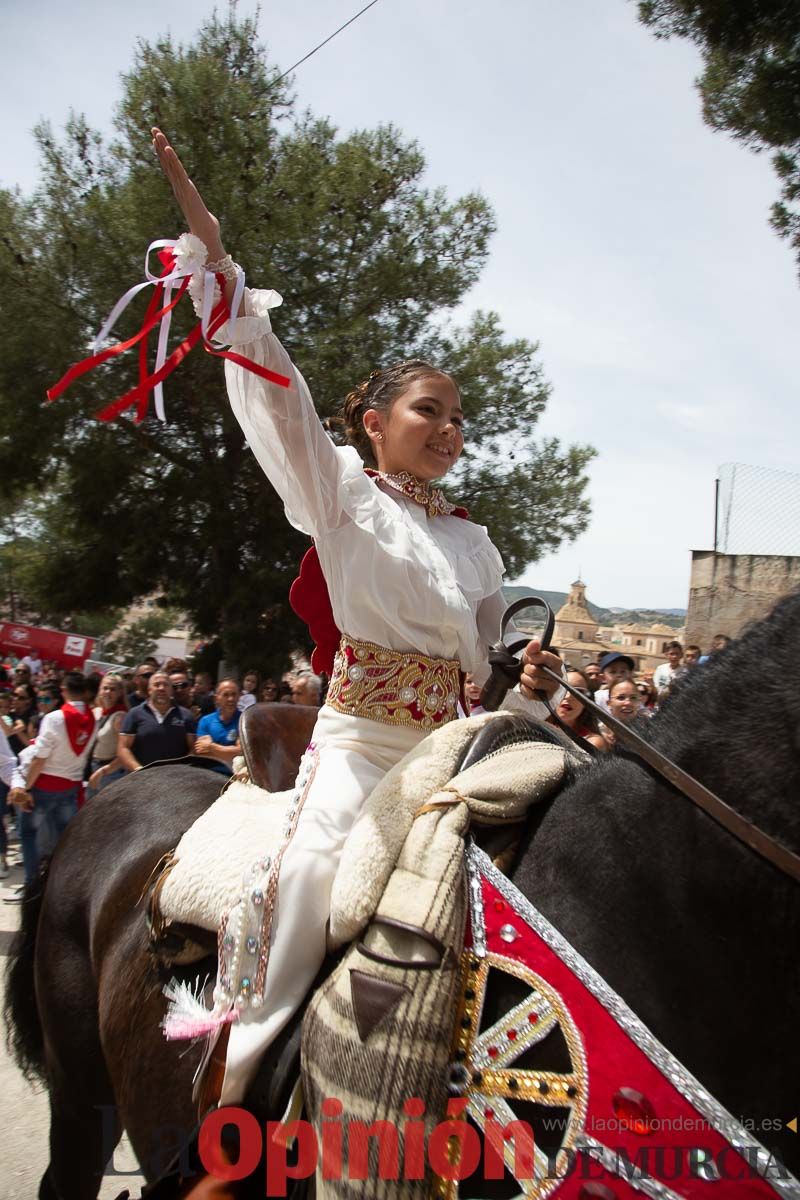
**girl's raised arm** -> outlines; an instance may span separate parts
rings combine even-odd
[[[196,186],[189,177],[178,155],[160,129],[153,127],[151,131],[153,138],[153,146],[163,172],[172,188],[175,199],[183,214],[190,232],[199,238],[207,248],[209,261],[214,262],[226,257],[221,237],[219,221],[208,209]],[[226,288],[226,299],[230,302],[233,292],[233,282],[229,282]]]
[[[340,483],[345,466],[320,423],[305,381],[270,328],[269,309],[275,303],[274,294],[246,290],[240,308],[227,329],[232,348],[249,359],[288,377],[292,385],[287,389],[270,383],[238,365],[226,362],[226,378],[231,406],[260,465],[283,500],[291,523],[315,537],[345,521],[340,504]],[[217,262],[226,257],[218,219],[210,212],[176,152],[160,129],[152,128],[153,147],[191,233],[206,245],[209,262]],[[234,297],[235,279],[225,277],[225,298],[229,305]]]

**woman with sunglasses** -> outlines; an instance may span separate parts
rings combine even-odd
[[[573,733],[601,751],[607,751],[610,747],[600,731],[596,718],[578,698],[567,692],[556,708],[556,713],[563,723],[568,726]],[[583,672],[576,670],[569,670],[567,678],[568,683],[588,698],[592,697],[589,682]],[[547,723],[557,726],[557,723],[549,717]]]
[[[262,703],[276,703],[279,698],[279,682],[275,679],[270,677],[264,680],[259,691],[259,701]]]
[[[60,684],[56,683],[48,683],[39,686],[36,694],[37,710],[30,724],[33,733],[37,732],[43,718],[47,713],[56,711],[63,703]]]
[[[36,689],[28,682],[16,683],[12,695],[12,711],[13,723],[9,737],[9,743],[12,751],[18,756],[36,734],[32,724],[38,712],[37,703],[38,697]]]
[[[97,733],[94,745],[88,784],[91,796],[97,794],[101,789],[125,774],[125,770],[116,753],[121,722],[128,707],[124,681],[121,676],[109,673],[104,676],[97,694],[99,704],[94,709]]]
[[[640,711],[642,716],[649,717],[655,715],[656,709],[657,693],[655,687],[644,680],[636,683],[636,688],[641,700],[641,707]]]

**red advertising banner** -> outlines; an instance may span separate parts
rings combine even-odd
[[[19,659],[36,650],[41,660],[55,662],[58,666],[68,669],[82,670],[86,659],[91,657],[95,642],[93,638],[55,630],[14,623],[0,623],[0,652],[4,655],[13,653]]]

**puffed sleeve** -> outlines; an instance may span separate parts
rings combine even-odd
[[[473,673],[474,681],[482,686],[489,675],[488,651],[490,646],[499,639],[501,619],[508,605],[503,593],[499,590],[482,601],[478,609],[477,624],[483,656],[483,660],[480,665]],[[507,693],[500,709],[506,711],[518,711],[545,721],[549,715],[547,707],[540,701],[525,699],[518,685]],[[505,637],[506,641],[525,635],[523,631],[518,630],[512,618],[507,624]],[[565,689],[559,688],[551,699],[552,706],[556,707],[565,694]],[[565,669],[562,663],[561,675],[566,678]]]
[[[340,526],[348,519],[341,502],[341,483],[348,459],[337,452],[320,422],[304,379],[271,329],[269,310],[281,301],[275,292],[244,289],[244,316],[228,322],[224,337],[234,351],[291,380],[288,389],[268,381],[230,361],[226,361],[226,381],[231,407],[257,460],[283,501],[288,519],[296,528],[315,537]]]

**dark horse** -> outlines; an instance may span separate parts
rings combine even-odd
[[[638,762],[617,754],[586,769],[545,808],[532,815],[512,877],[517,885],[709,1091],[797,1175],[800,1162],[796,1136],[786,1124],[796,1114],[799,886],[750,851]],[[123,1124],[149,1178],[194,1122],[190,1083],[200,1050],[163,1042],[159,1026],[166,1005],[160,990],[166,977],[149,954],[147,932],[137,901],[154,864],[217,794],[213,779],[179,765],[137,774],[82,812],[67,832],[54,857],[43,895],[29,897],[11,971],[9,1001],[13,1041],[20,1066],[46,1079],[51,1101],[51,1161],[39,1195],[64,1200],[95,1198],[99,1175]],[[795,852],[800,848],[800,686],[795,665],[800,653],[800,594],[782,601],[769,618],[686,680],[650,727],[653,744]],[[515,1002],[509,981],[509,995],[500,986],[489,1007],[501,1012]],[[200,979],[216,967],[212,959],[191,969]]]

